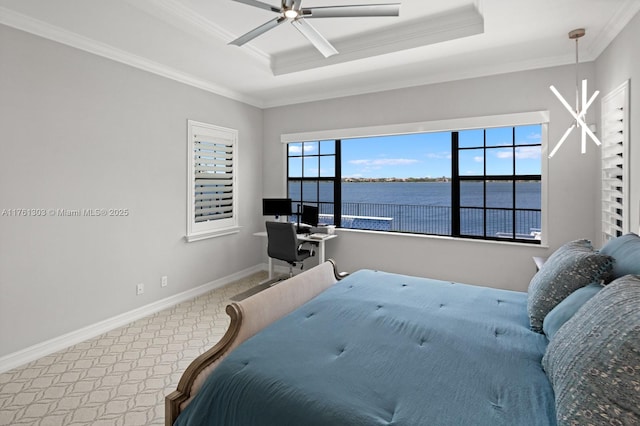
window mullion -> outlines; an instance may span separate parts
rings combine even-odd
[[[452,181],[451,192],[451,236],[460,236],[460,187],[459,164],[459,136],[458,132],[451,132],[451,155],[452,153],[451,166]]]
[[[486,128],[483,131],[483,176],[484,174],[483,183],[483,234],[484,238],[487,238],[487,157],[486,134]]]
[[[517,215],[516,208],[516,163],[515,126],[512,130],[512,141],[513,145],[512,150],[512,171],[513,175],[512,184],[512,236],[515,240],[517,235],[516,226],[516,219]]]
[[[342,161],[341,156],[341,140],[337,139],[339,140],[335,140],[335,163],[334,168],[335,172],[334,181],[334,225],[337,227],[341,227],[342,219],[342,180],[341,173],[342,175],[341,164]]]

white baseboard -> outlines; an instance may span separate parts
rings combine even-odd
[[[268,264],[259,264],[257,265],[186,291],[152,303],[83,328],[37,344],[7,355],[0,358],[0,374],[66,348],[98,336],[112,330],[125,325],[206,293],[210,291],[224,286],[232,282],[268,269]]]

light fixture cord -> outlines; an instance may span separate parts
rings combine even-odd
[[[576,59],[576,104],[575,102],[576,108],[576,114],[579,114],[579,67],[578,46],[578,42],[579,38],[577,36],[575,40],[576,46],[576,55],[575,53]],[[576,126],[578,126],[578,123],[576,119]]]

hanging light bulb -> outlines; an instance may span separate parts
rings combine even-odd
[[[586,115],[587,111],[599,93],[597,90],[587,101],[587,80],[583,78],[581,90],[580,91],[579,78],[578,41],[578,40],[586,34],[584,29],[577,29],[569,32],[569,38],[575,40],[576,44],[576,91],[575,110],[570,105],[552,84],[549,88],[574,118],[575,122],[567,130],[551,152],[549,158],[553,157],[574,129],[578,127],[581,131],[581,153],[586,153],[586,137],[589,136],[598,147],[602,144],[585,122]]]

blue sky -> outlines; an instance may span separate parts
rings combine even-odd
[[[451,141],[450,132],[440,133],[402,135],[381,137],[342,140],[342,177],[378,178],[385,177],[405,178],[410,177],[434,177],[451,176],[451,151],[450,147]]]
[[[451,177],[451,165],[450,132],[443,132],[342,140],[342,177],[368,177],[375,178],[394,177],[398,178],[419,177]],[[541,147],[517,147],[516,152],[516,174],[540,174],[541,162]],[[487,150],[487,174],[511,174],[513,166],[513,153],[511,149],[493,148]],[[460,175],[483,174],[483,150],[479,149],[461,150],[460,157]],[[516,144],[540,143],[540,126],[519,126],[516,131]],[[511,143],[512,132],[510,127],[487,130],[487,146]],[[482,146],[482,130],[460,131],[460,147]]]
[[[366,178],[434,178],[451,176],[451,132],[439,132],[350,139],[342,139],[342,178]],[[502,175],[513,173],[513,148],[488,148],[494,146],[511,144],[513,133],[513,127],[487,129],[487,143],[486,158],[487,174]],[[541,166],[541,147],[516,146],[516,174],[540,174]],[[481,149],[460,150],[460,175],[482,175],[485,161],[485,150]],[[332,141],[321,141],[289,144],[289,153],[301,153],[303,148],[306,155],[334,154]],[[541,140],[540,125],[516,127],[515,134],[516,145],[539,144]],[[483,147],[483,129],[459,131],[459,147],[464,148]],[[318,157],[306,157],[304,167],[307,176],[318,176]],[[333,157],[321,157],[320,176],[333,176]],[[299,176],[302,169],[302,158],[290,158],[289,168],[290,176]]]

